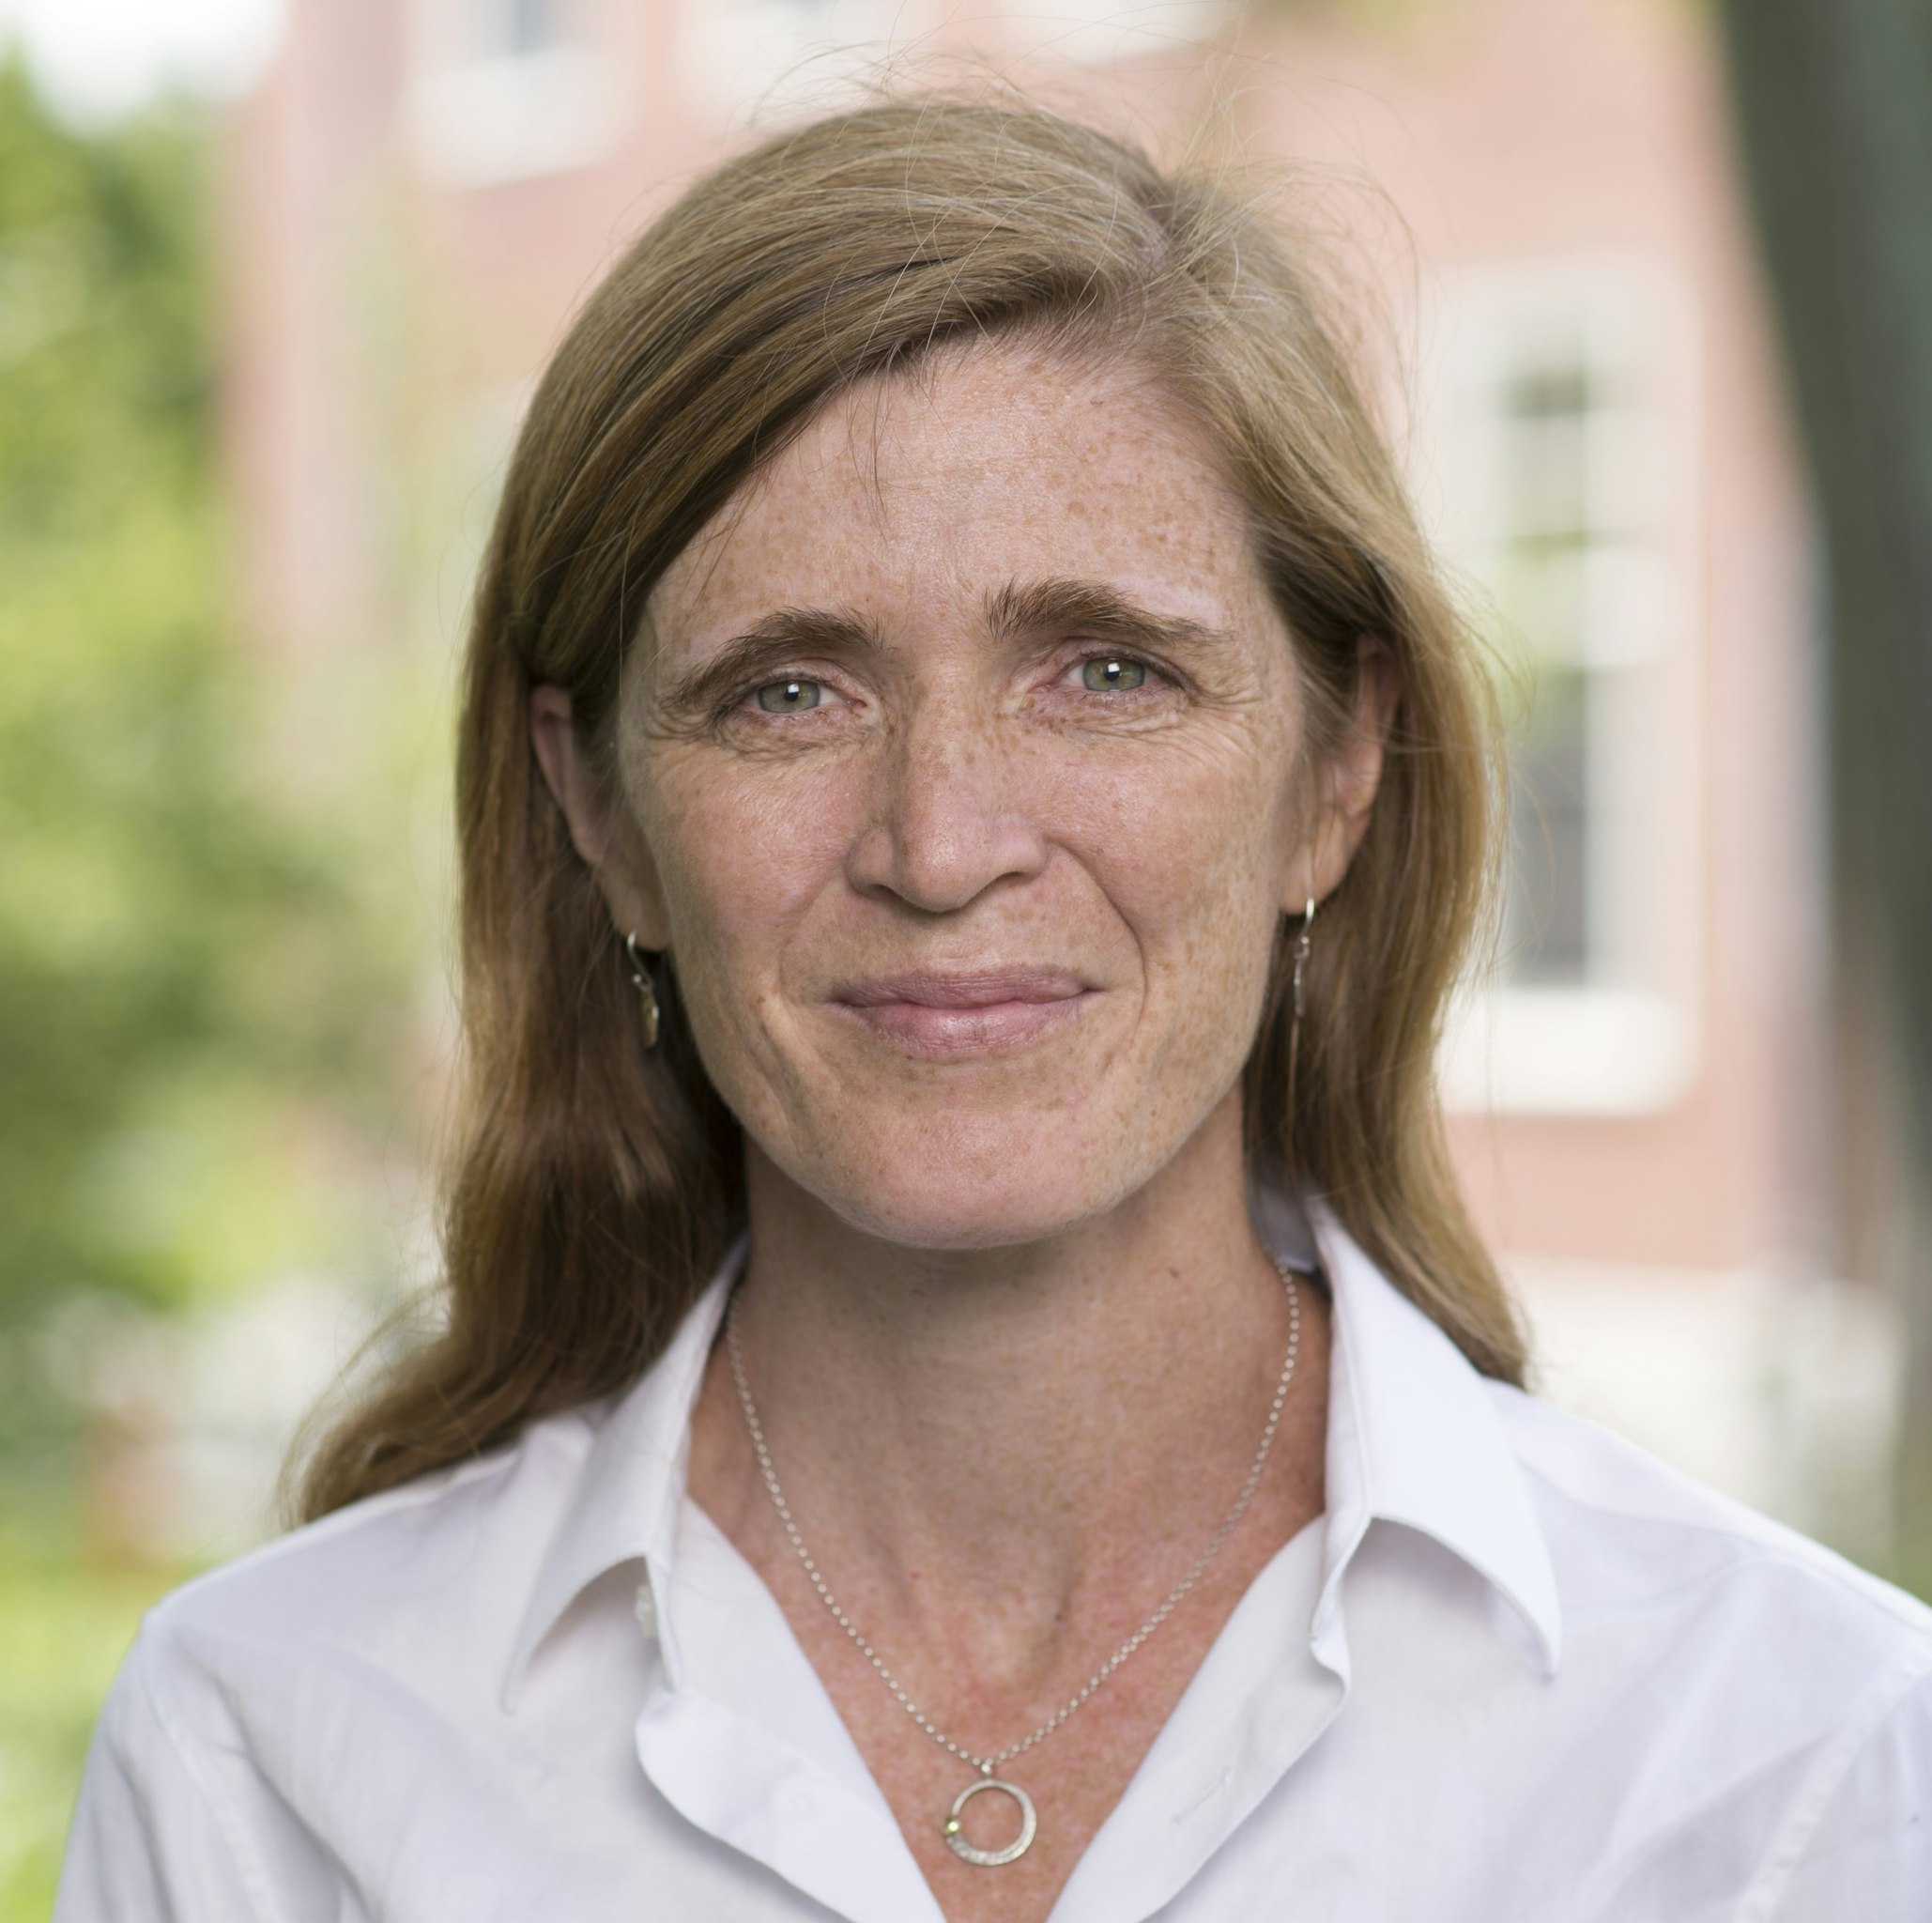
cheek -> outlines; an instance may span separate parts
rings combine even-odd
[[[713,973],[731,977],[734,996],[763,992],[788,934],[837,878],[852,836],[859,787],[851,771],[802,778],[792,770],[757,779],[731,778],[680,755],[652,771],[651,792],[658,798],[647,829],[662,879],[681,974],[694,983]]]
[[[1081,838],[1082,857],[1139,951],[1142,999],[1131,1039],[1120,1057],[1127,1100],[1122,1152],[1186,1138],[1236,1081],[1250,1052],[1263,1010],[1280,917],[1275,880],[1280,811],[1272,802],[1253,757],[1216,757],[1210,764],[1171,756],[1121,777]]]
[[[1129,757],[1069,795],[1070,839],[1139,939],[1150,975],[1188,972],[1221,980],[1255,968],[1250,950],[1265,950],[1276,919],[1276,875],[1280,864],[1281,811],[1272,796],[1272,779],[1246,743],[1165,742],[1153,751]]]

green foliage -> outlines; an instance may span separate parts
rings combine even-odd
[[[393,1130],[422,935],[394,901],[396,782],[381,771],[398,745],[368,728],[368,764],[347,772],[347,795],[295,792],[266,763],[293,724],[287,666],[239,634],[218,459],[218,338],[209,228],[212,130],[202,112],[175,105],[103,133],[78,135],[48,116],[17,59],[0,60],[0,1923],[47,1915],[90,1727],[143,1608],[188,1571],[103,1561],[73,1485],[75,1403],[47,1368],[116,1300],[165,1311],[198,1304],[297,1268],[367,1282],[393,1264],[366,1176],[373,1138]],[[382,690],[383,728],[422,731],[391,676]]]
[[[238,638],[216,459],[216,348],[207,227],[210,131],[193,111],[173,107],[105,133],[80,136],[48,117],[17,59],[0,65],[0,1341],[75,1295],[100,1291],[167,1308],[253,1280],[279,1265],[330,1257],[328,1198],[304,1192],[295,1172],[320,1116],[365,1115],[391,1078],[409,962],[373,930],[352,840],[317,808],[278,796],[257,764],[272,707],[271,664]],[[1,1397],[0,1451],[49,1412],[30,1393]]]
[[[73,1799],[100,1704],[146,1608],[192,1570],[147,1567],[105,1568],[74,1553],[71,1546],[19,1516],[0,1511],[0,1923],[38,1923],[51,1913]]]

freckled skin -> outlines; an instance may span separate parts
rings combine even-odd
[[[1046,1719],[1143,1623],[1206,1543],[1251,1461],[1285,1348],[1286,1301],[1247,1221],[1238,1095],[1279,916],[1336,885],[1368,820],[1394,689],[1370,643],[1364,723],[1306,811],[1292,644],[1255,572],[1242,511],[1195,429],[1143,379],[1004,344],[943,354],[923,375],[847,393],[730,502],[658,583],[619,700],[621,795],[595,792],[560,690],[533,691],[533,743],[620,927],[674,956],[680,1003],[717,1087],[745,1128],[752,1256],[741,1294],[746,1362],[793,1508],[840,1600],[941,1725],[990,1753]],[[1040,1801],[1040,1836],[1024,1858],[994,1871],[961,1864],[940,1838],[939,1817],[971,1774],[909,1722],[809,1588],[770,1508],[720,1353],[713,1354],[693,1418],[688,1491],[764,1578],[895,1813],[919,1868],[954,1923],[1043,1919],[1249,1584],[1321,1506],[1327,1344],[1326,1298],[1304,1286],[1301,1362],[1265,1477],[1208,1572],[1159,1631],[1076,1715],[1006,1771]],[[839,991],[883,974],[1023,965],[1069,970],[1085,986],[1068,1019],[1018,1046],[909,1051],[854,1017]],[[990,612],[1003,592],[1084,582],[1151,618],[1159,642],[1134,646],[1067,621],[1003,625]],[[702,704],[682,693],[761,623],[789,611],[838,618]],[[1013,1821],[989,1795],[973,1805],[968,1838],[997,1846]],[[1142,663],[1141,685],[1085,685],[1092,659]]]

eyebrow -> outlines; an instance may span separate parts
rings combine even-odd
[[[989,594],[983,604],[986,625],[997,638],[1009,641],[1048,634],[1079,633],[1099,641],[1141,649],[1164,650],[1227,641],[1227,632],[1185,617],[1154,613],[1103,582],[1051,577],[1033,583],[1011,583]],[[779,670],[800,654],[882,653],[884,643],[876,626],[851,609],[785,608],[769,612],[724,644],[716,654],[669,683],[662,698],[666,708],[676,713],[708,713],[758,674]]]
[[[1222,642],[1230,638],[1227,632],[1182,616],[1156,614],[1103,582],[1056,577],[1030,584],[1012,584],[987,597],[987,623],[997,636],[1012,638],[1043,633],[1078,633],[1104,641],[1158,649]]]

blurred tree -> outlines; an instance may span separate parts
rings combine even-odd
[[[372,936],[345,838],[281,804],[253,761],[271,665],[237,646],[217,472],[213,300],[204,229],[211,131],[194,112],[176,106],[105,133],[80,135],[48,116],[17,57],[0,67],[0,1336],[28,1325],[54,1301],[101,1292],[171,1305],[291,1257],[303,1201],[264,1159],[325,1106],[353,1115],[391,1080],[408,968]],[[51,1416],[23,1367],[0,1391],[0,1451]]]
[[[1932,0],[1725,0],[1723,11],[1745,160],[1788,354],[1797,410],[1812,463],[1829,560],[1830,671],[1839,952],[1857,1022],[1875,1038],[1892,1135],[1890,1177],[1863,1198],[1885,1222],[1854,1225],[1854,1235],[1900,1294],[1909,1338],[1900,1470],[1901,1573],[1932,1580]]]

